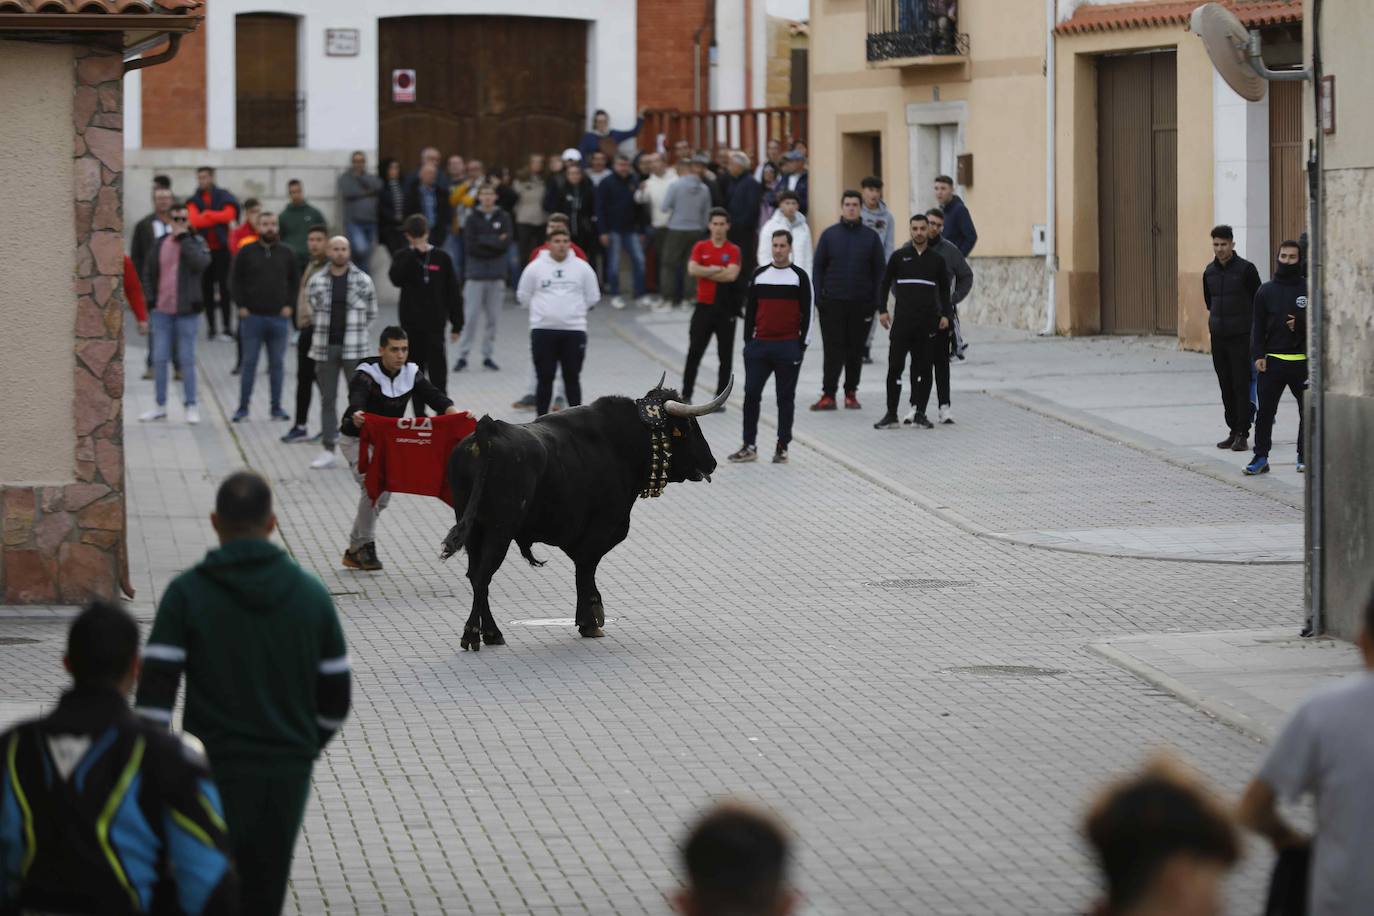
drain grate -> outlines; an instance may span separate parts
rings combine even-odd
[[[971,665],[943,669],[941,673],[956,674],[967,674],[979,676],[1025,677],[1051,677],[1067,673],[1062,669],[1056,669],[1031,666],[1009,665]]]
[[[0,637],[0,646],[9,646],[31,644],[39,643],[41,640],[32,638],[22,637]]]
[[[905,578],[903,579],[888,579],[866,583],[871,587],[890,589],[939,589],[972,585],[971,581],[925,578]]]

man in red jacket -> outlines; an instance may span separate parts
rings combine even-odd
[[[209,166],[201,166],[197,171],[198,189],[187,202],[191,225],[205,240],[211,256],[211,266],[202,274],[202,291],[207,323],[207,339],[216,339],[216,288],[219,294],[218,306],[222,319],[223,328],[221,339],[228,340],[233,338],[231,316],[233,308],[228,285],[228,277],[231,254],[229,246],[229,228],[239,217],[239,204],[233,194],[215,185],[215,170]]]

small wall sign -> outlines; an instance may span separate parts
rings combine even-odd
[[[392,98],[394,103],[412,103],[416,101],[416,71],[412,69],[394,69],[392,73]]]
[[[1321,126],[1324,133],[1331,134],[1336,131],[1335,86],[1335,75],[1325,75],[1321,78],[1318,99]]]
[[[358,29],[326,29],[325,49],[327,56],[340,57],[358,56],[360,52],[360,38]]]

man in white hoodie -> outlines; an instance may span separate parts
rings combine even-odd
[[[778,208],[760,229],[757,256],[757,264],[764,265],[773,261],[772,235],[779,230],[785,230],[790,233],[792,241],[791,251],[792,263],[799,267],[810,277],[812,265],[813,246],[806,217],[801,215],[799,197],[794,191],[784,191],[778,193]]]
[[[595,273],[588,264],[571,254],[571,238],[566,229],[556,228],[548,234],[547,247],[522,273],[517,291],[518,302],[530,310],[531,352],[537,375],[536,396],[536,415],[542,416],[549,412],[555,373],[561,368],[568,403],[571,408],[581,404],[580,374],[587,343],[587,312],[600,298],[599,284]]]

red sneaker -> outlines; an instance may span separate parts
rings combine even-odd
[[[810,410],[815,411],[823,411],[836,410],[837,406],[835,398],[827,394],[823,394],[817,402],[810,406]]]
[[[861,405],[857,398],[855,391],[846,391],[844,398],[844,407],[847,409],[861,409]]]

